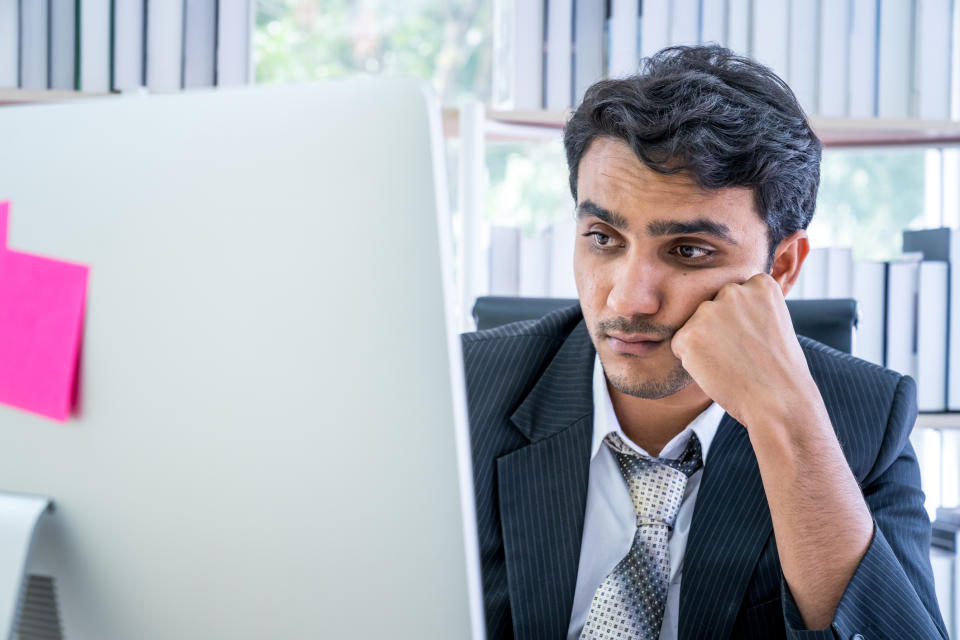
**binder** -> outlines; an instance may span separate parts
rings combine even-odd
[[[826,116],[845,116],[848,112],[847,96],[849,79],[848,72],[848,64],[850,35],[849,28],[850,0],[832,0],[820,4],[821,11],[820,24],[819,105],[818,114]]]
[[[701,5],[701,18],[700,41],[703,43],[715,43],[723,46],[727,46],[727,5],[726,0],[702,0]]]
[[[889,264],[887,301],[886,366],[904,375],[917,376],[917,305],[920,255],[916,253],[915,258],[907,254],[903,260],[894,261]]]
[[[130,90],[142,87],[145,83],[144,3],[140,0],[113,0],[113,18],[112,31],[113,53],[112,90]]]
[[[947,355],[946,370],[946,404],[948,409],[952,411],[960,410],[960,320],[960,277],[958,267],[960,261],[960,230],[948,228],[919,230],[907,230],[903,232],[903,252],[919,252],[925,260],[944,261],[949,265],[946,301],[946,313],[947,335],[945,351]]]
[[[917,392],[918,409],[922,411],[941,412],[946,409],[947,387],[947,313],[948,270],[946,261],[933,261],[923,260],[919,265],[917,324]]]
[[[919,119],[949,119],[950,113],[951,65],[950,64],[953,0],[916,0],[916,55],[914,93],[916,104],[914,112]]]
[[[914,22],[915,12],[913,0],[879,0],[878,84],[877,89],[878,97],[877,116],[887,118],[907,118],[911,116],[914,58]]]
[[[156,93],[168,93],[177,92],[182,88],[183,52],[183,2],[149,2],[147,6],[146,81],[150,91]]]
[[[76,10],[79,3],[74,0],[50,0],[49,9],[50,13],[49,70],[50,74],[49,85],[51,89],[72,91],[78,89],[76,74],[76,54],[77,14]]]
[[[83,91],[90,92],[105,93],[111,90],[111,21],[110,0],[84,0],[79,7],[79,24],[77,49],[79,58],[79,69],[78,88]]]
[[[885,347],[886,319],[887,262],[859,261],[854,264],[852,296],[858,303],[858,323],[854,342],[853,355],[881,366],[885,363],[884,353]]]
[[[48,59],[49,47],[48,37],[49,33],[49,24],[48,3],[44,1],[20,2],[20,87],[30,89],[49,89],[49,63]]]
[[[579,105],[587,88],[603,78],[603,38],[605,14],[604,5],[593,0],[576,0],[575,9],[573,70],[574,98],[574,106]]]
[[[644,0],[642,4],[642,13],[640,21],[640,57],[648,57],[670,44],[670,0]],[[626,49],[630,47],[629,15],[632,10],[636,16],[637,0],[612,0],[611,32],[612,54],[616,55],[617,47],[621,46]],[[612,55],[610,76],[614,77],[615,65],[615,59]],[[622,37],[623,45],[615,44],[615,37]],[[626,59],[617,69],[622,68],[622,64],[626,64]]]
[[[639,62],[637,46],[637,39],[640,35],[640,0],[611,0],[610,5],[610,57],[606,75],[611,78],[620,78],[637,72]]]
[[[849,109],[851,117],[874,117],[876,113],[877,61],[877,0],[852,0],[852,16],[850,36]]]
[[[0,88],[15,88],[19,86],[19,0],[0,0]]]
[[[216,32],[217,0],[186,0],[184,18],[183,67],[183,88],[211,87],[215,85],[216,49]]]
[[[819,2],[797,2],[790,2],[790,24],[787,81],[806,113],[813,113],[817,112],[818,88],[819,79],[816,56],[811,53],[819,50]]]
[[[700,31],[701,11],[700,0],[673,0],[670,7],[670,45],[695,45],[700,43]]]
[[[788,78],[788,44],[790,40],[790,28],[789,21],[791,10],[788,0],[765,0],[753,3],[753,21],[751,55],[760,62],[768,66],[779,76],[784,79]]]

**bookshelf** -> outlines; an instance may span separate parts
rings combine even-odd
[[[811,116],[810,121],[815,131],[826,147],[843,148],[905,146],[931,147],[960,145],[960,121],[943,120],[894,119]],[[491,140],[556,139],[571,112],[566,110],[490,110],[486,112],[487,128],[487,138]],[[457,137],[459,116],[456,109],[444,109],[445,134],[449,137]]]

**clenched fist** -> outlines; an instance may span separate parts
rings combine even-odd
[[[732,283],[723,286],[712,300],[702,302],[694,313],[672,338],[671,347],[685,369],[705,393],[749,429],[762,422],[781,421],[800,415],[825,411],[821,397],[808,369],[804,355],[796,337],[780,285],[769,274],[759,273],[742,284]]]

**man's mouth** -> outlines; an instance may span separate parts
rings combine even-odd
[[[609,348],[615,353],[623,355],[642,356],[649,354],[657,349],[666,342],[666,339],[658,336],[635,334],[608,333],[606,336],[606,341]]]

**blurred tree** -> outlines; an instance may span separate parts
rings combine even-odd
[[[485,216],[492,225],[515,226],[520,227],[526,235],[531,236],[541,232],[553,224],[573,215],[574,203],[568,187],[568,175],[563,147],[559,138],[553,141],[494,143],[487,146],[487,164],[489,175],[485,205]]]
[[[925,190],[925,162],[923,150],[871,150],[861,151],[829,150],[824,153],[821,171],[821,182],[816,213],[809,229],[812,246],[848,246],[854,249],[855,258],[861,260],[888,260],[899,256],[901,248],[901,230],[917,226],[923,222]]]
[[[491,0],[407,0],[400,2],[385,0],[258,0],[253,44],[256,81],[266,83],[302,82],[360,74],[381,74],[389,76],[412,76],[429,81],[445,105],[455,106],[465,98],[488,99],[490,93],[492,46],[491,22],[492,10]]]

